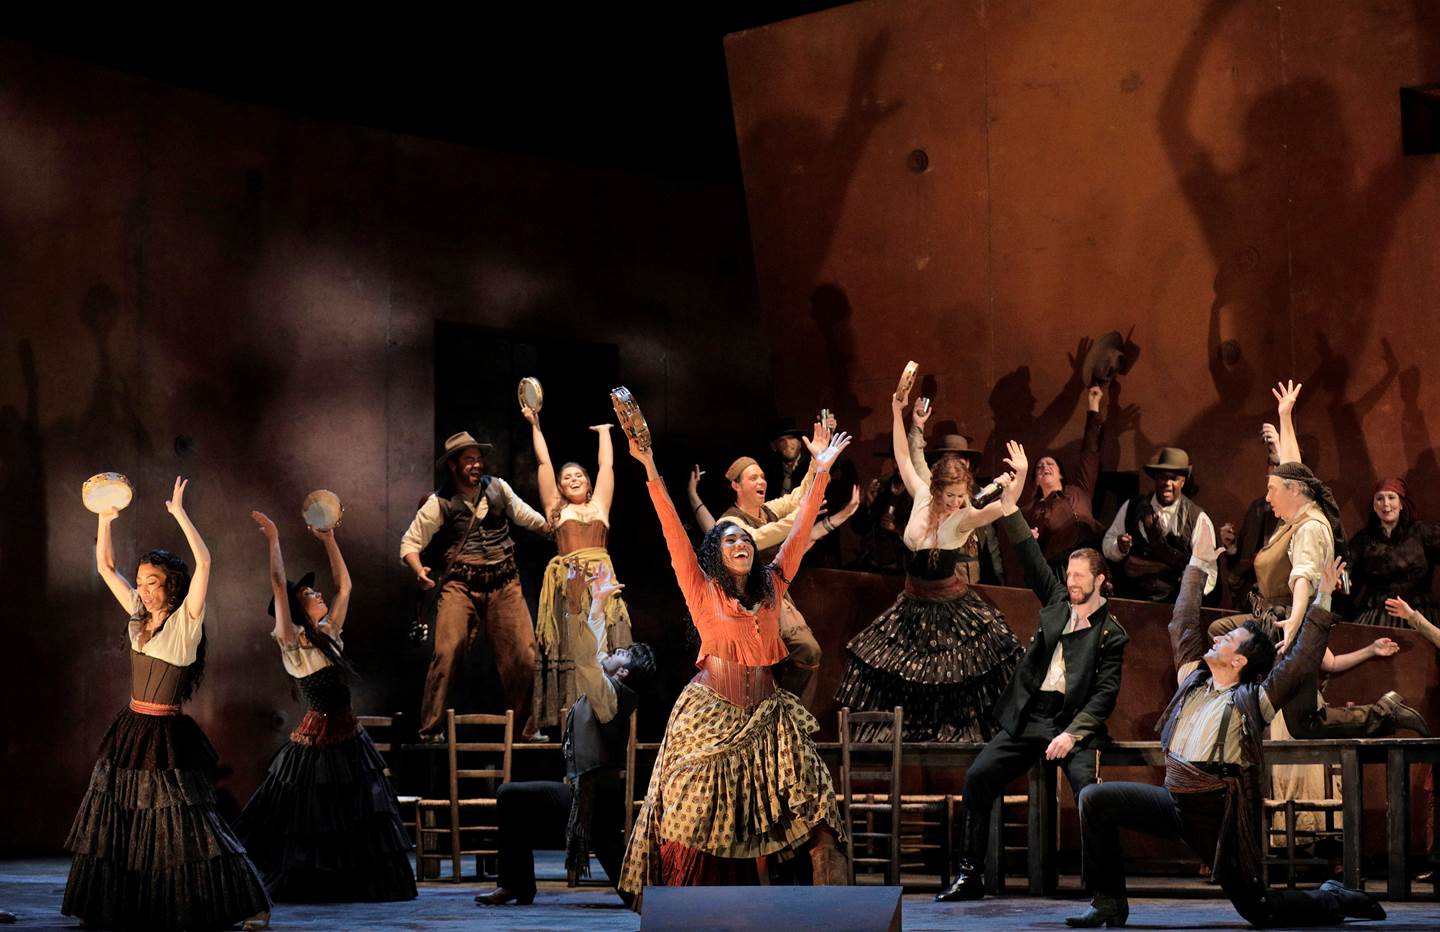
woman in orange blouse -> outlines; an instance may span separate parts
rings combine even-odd
[[[844,884],[847,874],[839,836],[840,817],[831,778],[811,739],[819,724],[794,695],[776,686],[770,668],[788,655],[779,633],[781,601],[803,555],[835,460],[852,439],[841,431],[823,449],[807,439],[817,475],[773,564],[755,569],[755,543],[748,529],[728,521],[716,525],[694,551],[655,466],[653,450],[640,450],[632,440],[629,452],[646,467],[648,486],[670,552],[672,567],[701,640],[696,674],[672,709],[647,795],[628,846],[619,889],[633,895],[638,910],[643,886],[754,883],[754,858],[808,845],[815,884]]]

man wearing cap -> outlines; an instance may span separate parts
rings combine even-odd
[[[691,504],[701,530],[706,533],[718,523],[729,521],[749,529],[755,542],[757,566],[772,563],[793,525],[796,512],[813,482],[815,465],[812,461],[799,485],[785,495],[766,501],[768,483],[762,467],[753,457],[741,456],[724,473],[735,495],[735,503],[717,519],[712,518],[707,507],[700,501],[694,482],[689,489]],[[775,669],[776,682],[808,705],[814,697],[815,679],[821,660],[821,648],[787,591],[782,601],[780,635],[789,653],[787,659]],[[838,516],[816,523],[811,540],[818,539],[835,527]],[[830,430],[817,422],[814,429],[815,442],[822,447],[829,442]]]
[[[932,409],[927,403],[923,408],[918,403],[912,411],[912,422],[907,438],[912,464],[921,481],[928,485],[931,480],[930,463],[948,453],[966,460],[973,476],[983,452],[975,448],[970,437],[956,433],[941,435],[935,448],[927,449],[924,428]],[[994,525],[987,524],[976,529],[963,548],[965,554],[957,570],[969,585],[984,584],[1004,585],[1005,580],[1004,562],[999,540]]]
[[[769,444],[773,455],[765,465],[765,471],[768,488],[783,496],[789,494],[797,488],[808,471],[809,458],[802,442],[805,432],[793,418],[785,418],[773,424],[770,433]]]
[[[1182,491],[1191,473],[1190,457],[1183,449],[1163,446],[1144,468],[1154,482],[1154,493],[1149,496],[1137,496],[1121,506],[1104,537],[1102,550],[1106,558],[1121,566],[1115,582],[1119,596],[1159,602],[1173,601],[1178,592],[1180,579],[1196,545],[1201,540],[1214,541],[1216,536],[1212,520]],[[1203,590],[1206,595],[1214,589],[1219,569],[1212,557],[1198,561],[1206,576]]]
[[[541,534],[548,528],[544,516],[520,499],[502,478],[484,475],[485,455],[493,448],[463,431],[449,437],[435,467],[449,472],[440,489],[425,500],[402,539],[399,555],[425,591],[440,586],[436,612],[435,646],[423,694],[420,730],[422,740],[437,740],[451,682],[465,653],[483,624],[509,708],[527,720],[522,735],[532,740],[537,732],[529,718],[537,653],[532,619],[520,586],[510,533],[511,522]],[[433,543],[443,548],[443,567],[437,578],[422,562],[420,553]]]

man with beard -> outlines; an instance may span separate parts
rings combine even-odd
[[[484,475],[485,455],[493,448],[463,431],[448,438],[435,469],[448,469],[448,480],[423,503],[401,541],[400,556],[425,591],[441,587],[437,604],[434,653],[428,670],[422,704],[420,731],[422,741],[443,741],[440,729],[451,682],[482,621],[508,706],[525,719],[524,738],[535,741],[537,732],[530,716],[537,654],[532,618],[522,595],[510,532],[511,521],[538,533],[547,531],[546,518],[518,497],[502,478]],[[431,567],[423,565],[421,555],[432,543],[443,548],[443,569],[436,580]]]
[[[965,821],[962,855],[953,885],[935,898],[943,902],[981,898],[990,809],[1009,783],[1042,759],[1059,761],[1075,794],[1096,782],[1096,755],[1090,748],[1105,735],[1105,722],[1116,704],[1128,634],[1109,612],[1105,565],[1098,551],[1085,547],[1070,554],[1064,584],[1055,574],[1016,505],[1006,498],[999,525],[1017,550],[1027,583],[1042,603],[1036,632],[992,714],[1000,726],[967,772],[963,794]],[[1011,459],[1018,471],[1026,463],[1023,451]]]
[[[1190,458],[1185,450],[1164,446],[1144,468],[1155,484],[1152,496],[1138,496],[1121,505],[1103,540],[1102,549],[1106,558],[1120,566],[1115,586],[1121,596],[1146,601],[1165,602],[1174,600],[1178,591],[1179,580],[1199,539],[1214,541],[1216,536],[1212,520],[1182,491],[1191,476]],[[1206,574],[1204,593],[1209,594],[1216,584],[1219,569],[1213,557],[1200,563]]]

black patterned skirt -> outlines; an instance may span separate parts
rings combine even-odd
[[[263,876],[268,893],[278,902],[347,902],[409,900],[417,895],[408,853],[412,846],[404,830],[394,793],[384,773],[385,762],[350,712],[325,714],[311,709],[272,761],[265,779],[248,802],[236,823],[236,830]]]
[[[992,736],[991,709],[1010,680],[1023,650],[999,611],[973,591],[950,583],[941,587],[909,579],[906,589],[887,610],[848,643],[850,658],[836,695],[836,705],[858,711],[887,711],[898,705],[904,708],[904,741],[984,742]],[[889,739],[889,729],[879,725],[856,730],[858,741],[881,741]],[[949,589],[943,594],[925,594],[936,589]]]
[[[66,843],[73,856],[61,913],[78,917],[91,926],[111,929],[194,930],[224,929],[269,908],[270,903],[254,865],[218,813],[209,775],[219,757],[199,726],[187,715],[146,715],[127,709],[116,719],[103,740],[89,786]]]

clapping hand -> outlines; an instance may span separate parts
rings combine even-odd
[[[830,437],[827,445],[822,449],[817,450],[807,440],[807,446],[811,446],[810,452],[814,460],[824,469],[828,469],[853,439],[848,433],[841,431]]]

